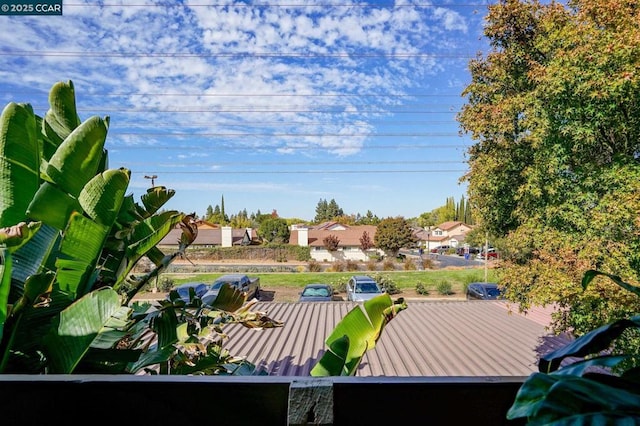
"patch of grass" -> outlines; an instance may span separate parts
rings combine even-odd
[[[386,277],[395,284],[395,287],[401,291],[405,289],[415,289],[419,282],[427,289],[436,289],[439,282],[446,281],[451,285],[451,291],[455,294],[464,294],[466,286],[469,282],[485,280],[480,266],[480,270],[475,268],[448,270],[407,271],[403,270],[391,271],[385,271],[379,274]],[[285,287],[303,288],[306,284],[317,282],[322,283],[336,283],[345,282],[355,273],[351,272],[271,272],[267,273],[248,273],[248,275],[260,277],[261,287],[268,289],[270,288]],[[166,277],[174,281],[176,285],[192,281],[201,281],[207,283],[211,283],[224,273],[191,273],[187,274],[165,273],[161,277]],[[489,271],[488,281],[497,281],[493,271]],[[378,273],[360,273],[359,274],[374,276]]]

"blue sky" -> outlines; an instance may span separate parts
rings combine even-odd
[[[318,201],[334,199],[347,215],[370,212],[382,218],[400,216],[411,218],[445,204],[447,196],[459,200],[467,188],[458,181],[467,168],[466,153],[472,139],[461,135],[455,117],[464,101],[460,93],[469,82],[468,61],[487,47],[481,32],[487,4],[486,0],[396,1],[308,0],[151,2],[145,0],[92,2],[77,0],[63,3],[63,16],[0,16],[0,102],[29,102],[39,116],[46,112],[48,91],[56,81],[74,81],[77,104],[82,121],[94,115],[111,117],[107,145],[111,168],[126,167],[132,171],[130,190],[137,200],[152,182],[174,189],[177,195],[164,207],[202,216],[208,207],[224,202],[226,214],[278,211],[280,217],[313,220]]]

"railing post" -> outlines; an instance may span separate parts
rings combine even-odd
[[[333,381],[324,379],[318,378],[316,379],[294,380],[290,383],[288,403],[288,425],[332,425],[334,421]]]

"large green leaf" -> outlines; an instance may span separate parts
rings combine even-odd
[[[44,340],[46,353],[51,362],[51,373],[64,374],[71,374],[84,355],[99,337],[102,330],[121,310],[120,298],[116,292],[109,288],[104,288],[92,292],[81,298],[60,313],[51,330]]]
[[[22,222],[11,227],[1,228],[0,231],[0,244],[6,247],[12,251],[16,251],[30,241],[33,236],[37,233],[41,226],[40,222]]]
[[[65,139],[80,125],[81,121],[76,111],[75,94],[73,83],[70,81],[65,82],[58,82],[53,85],[49,93],[49,100],[50,108],[45,115],[42,125],[45,138],[49,140],[52,145],[51,149],[45,149],[45,158],[48,159],[52,155],[54,150]],[[51,151],[48,156],[46,151]]]
[[[12,226],[25,220],[27,207],[40,184],[39,170],[40,164],[40,157],[36,129],[36,120],[31,106],[27,104],[10,103],[5,107],[0,118],[0,227]]]
[[[11,285],[11,255],[9,250],[0,246],[0,341],[2,341],[4,326],[7,316],[8,302],[8,298]]]
[[[47,182],[43,182],[31,201],[26,211],[27,214],[30,219],[40,221],[60,231],[65,228],[72,213],[81,211],[81,207],[77,199],[66,192],[54,184]]]
[[[581,336],[577,339],[562,347],[554,351],[544,355],[539,362],[539,370],[542,372],[551,372],[557,370],[560,366],[562,361],[568,357],[584,357],[588,355],[595,354],[609,348],[612,342],[620,336],[623,332],[629,328],[640,328],[640,316],[635,316],[629,319],[623,319],[607,324]]]
[[[157,212],[167,201],[175,195],[175,191],[162,186],[159,186],[148,189],[146,193],[141,196],[141,200],[145,208],[149,214],[153,214]]]
[[[108,118],[103,119],[94,115],[82,123],[63,141],[50,159],[46,169],[47,176],[62,189],[77,198],[82,189],[97,173],[101,164],[103,164],[104,147],[108,126]]]
[[[385,293],[367,301],[353,308],[337,325],[325,342],[328,346],[328,350],[310,372],[312,376],[341,375],[355,375],[361,359],[366,351],[375,348],[376,343],[379,338],[384,327],[399,312],[408,307],[402,298],[395,304],[389,295]]]
[[[112,226],[118,216],[129,182],[130,172],[126,169],[121,168],[117,170],[114,169],[108,170],[96,176],[90,180],[80,193],[79,200],[84,212],[92,219],[98,223],[108,227]]]
[[[104,226],[93,221],[78,213],[73,213],[60,245],[60,257],[56,260],[57,274],[57,281],[61,290],[73,294],[83,294],[91,289],[89,278],[95,271],[96,265],[109,229]]]
[[[116,290],[125,280],[132,269],[142,256],[148,252],[155,249],[156,245],[186,216],[182,213],[178,213],[174,211],[167,211],[162,213],[148,218],[136,225],[132,236],[125,252],[117,253],[111,253],[114,259],[122,258],[121,267],[124,262],[124,267],[118,268],[115,286]]]

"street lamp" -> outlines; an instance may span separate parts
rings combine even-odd
[[[149,176],[150,175],[145,175],[144,178],[147,179],[151,179],[151,187],[154,187],[155,185],[155,180],[157,177],[157,175],[153,175]]]

